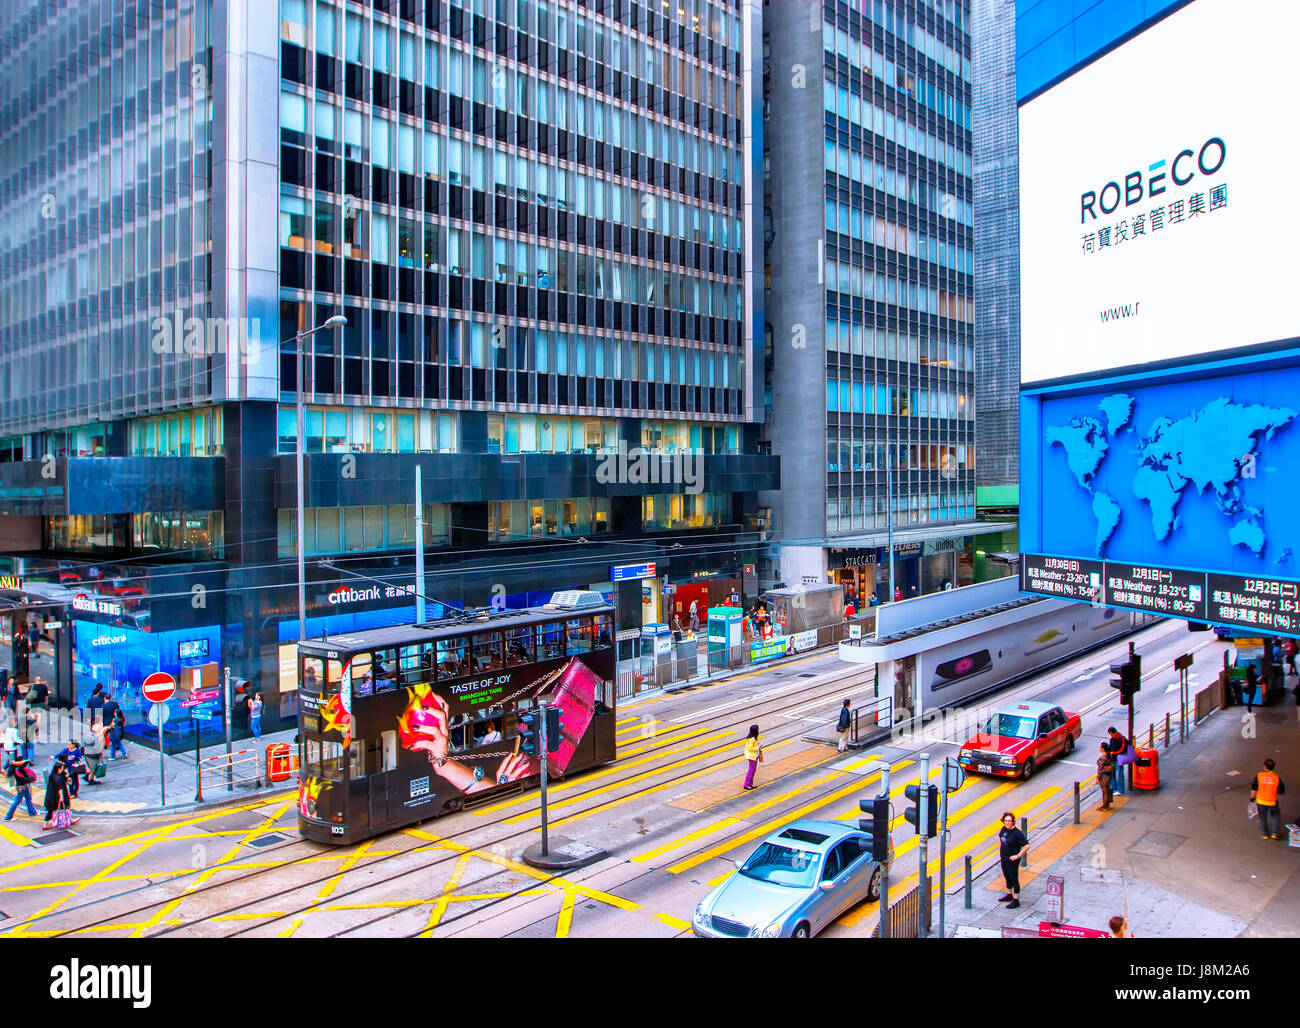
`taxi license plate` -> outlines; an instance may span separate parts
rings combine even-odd
[[[991,773],[993,769],[991,765],[985,764],[977,764],[977,770],[982,773]]]

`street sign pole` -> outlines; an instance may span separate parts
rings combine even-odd
[[[880,892],[879,911],[880,939],[889,939],[889,891],[892,850],[892,835],[887,821],[885,828],[890,837],[890,842],[886,850],[887,859],[883,865]],[[890,784],[891,766],[888,761],[882,761],[880,767],[881,795],[887,799],[890,795]]]
[[[193,711],[191,714],[191,724],[194,726],[196,738],[196,791],[195,802],[203,802],[201,776],[201,730],[202,724],[200,720],[194,717]]]
[[[948,793],[961,787],[961,767],[954,758],[945,758],[944,763],[941,804],[940,824],[939,917],[939,938],[945,938],[945,925],[946,891],[944,877],[946,866],[946,850],[949,810]]]
[[[547,769],[549,753],[547,738],[546,698],[538,698],[538,747],[541,766],[540,773],[541,856],[548,857],[547,796]]]
[[[927,874],[928,846],[928,836],[926,832],[928,826],[929,782],[930,754],[926,752],[920,754],[920,786],[918,796],[918,827],[920,838],[918,849],[919,859],[919,884],[921,903],[921,915],[919,919],[919,936],[923,938],[928,937],[930,919],[929,915],[930,899]]]
[[[224,671],[223,682],[223,718],[227,761],[226,776],[226,789],[233,792],[232,745],[230,670],[227,666]]]
[[[160,806],[165,806],[165,765],[163,739],[163,721],[161,717],[157,719],[158,746],[160,761]]]

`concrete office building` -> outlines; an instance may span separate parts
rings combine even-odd
[[[0,38],[0,543],[5,639],[0,665],[53,676],[58,701],[79,702],[97,681],[122,689],[135,722],[142,674],[216,663],[265,692],[267,731],[296,714],[295,398],[305,395],[307,620],[310,635],[413,618],[414,469],[422,468],[429,595],[453,605],[540,603],[558,588],[599,586],[617,598],[623,628],[670,617],[669,585],[680,582],[736,583],[763,543],[757,495],[779,485],[776,457],[760,455],[753,326],[763,324],[757,210],[760,9],[755,0],[685,0],[669,9],[630,0],[378,0],[363,7],[323,0],[89,1],[71,5],[15,2]],[[612,587],[611,565],[651,562],[655,577]],[[347,326],[306,337],[305,378],[299,379],[295,338],[338,314]]]
[[[969,3],[963,0],[807,4],[774,2],[765,7],[765,202],[767,222],[767,378],[771,404],[764,440],[781,459],[781,490],[768,496],[780,542],[780,573],[787,583],[841,581],[860,599],[887,588],[889,505],[892,493],[895,582],[906,597],[970,579],[969,540],[977,529],[975,495],[975,392]]]

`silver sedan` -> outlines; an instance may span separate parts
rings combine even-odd
[[[883,865],[871,857],[869,837],[846,823],[803,820],[791,824],[764,841],[725,882],[714,888],[697,906],[693,919],[693,933],[702,937],[780,937],[809,938],[861,901],[878,898]]]

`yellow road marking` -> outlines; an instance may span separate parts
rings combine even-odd
[[[48,915],[61,906],[85,888],[100,881],[103,876],[112,872],[152,846],[152,841],[146,841],[104,868],[89,879],[79,884],[60,898],[49,904],[5,934],[20,935],[24,934],[21,930],[22,923],[32,923]]]
[[[312,901],[313,904],[321,902],[330,896],[344,876],[364,855],[375,840],[369,839],[357,846],[341,865],[336,873],[327,880]]]
[[[755,814],[842,776],[843,772],[835,771],[782,793],[775,794],[732,815],[680,837],[672,839],[661,845],[631,858],[632,862],[645,863],[722,829],[738,824]],[[695,866],[704,860],[697,860],[693,862],[685,861],[668,869],[670,874]],[[860,780],[856,779],[851,789],[856,790],[880,777],[877,773]],[[848,766],[854,769],[876,758],[866,757]],[[836,798],[847,793],[835,793]],[[728,846],[718,852],[725,852]],[[908,761],[899,766],[907,766]],[[712,856],[714,851],[706,851]],[[745,841],[741,839],[735,845]]]
[[[683,752],[695,746],[713,743],[728,733],[724,731],[707,735],[687,741],[679,740],[676,744],[661,752],[645,756],[633,761],[624,761],[621,757],[616,764],[603,770],[561,783],[553,784],[548,792],[548,796],[561,789],[583,786],[619,773],[628,769],[649,763],[657,759]],[[495,812],[536,799],[538,794],[534,791],[487,806],[475,810],[476,814],[481,815]]]
[[[8,841],[17,846],[28,846],[32,845],[32,841],[7,826],[0,824],[0,837]]]
[[[296,932],[303,922],[303,918],[299,917],[294,919],[289,926],[279,933],[277,938],[284,939],[291,938]]]
[[[725,745],[694,753],[690,756],[665,765],[658,766],[624,779],[582,793],[578,793],[557,801],[548,801],[548,810],[552,810],[648,779],[660,774],[688,765],[702,759],[710,757],[728,748],[731,744]],[[514,824],[532,817],[534,812],[528,811],[509,818],[505,823]]]
[[[616,727],[640,720],[639,716],[634,716],[632,717],[622,719],[615,722],[615,727]]]
[[[555,934],[555,938],[567,938],[572,924],[573,911],[577,896],[576,892],[571,888],[565,890],[565,897],[561,906]]]
[[[621,756],[634,756],[661,744],[675,744],[694,739],[698,742],[698,737],[713,733],[706,729],[692,726],[685,726],[664,733],[641,745],[634,746],[623,750]]]
[[[462,854],[456,861],[451,874],[442,891],[443,895],[434,903],[424,928],[419,934],[420,939],[431,937],[433,928],[438,924],[445,912],[449,903],[448,894],[453,893],[458,887],[471,859],[471,854]]]
[[[681,931],[687,931],[691,930],[691,924],[688,922],[669,914],[661,912],[654,915],[654,920]]]
[[[558,877],[553,877],[545,872],[494,853],[477,849],[437,837],[421,829],[410,828],[402,830],[404,834],[425,840],[439,847],[462,853],[469,853],[480,859],[494,863],[528,877],[564,888],[571,887],[587,898],[597,900],[627,910],[637,910],[641,908],[641,904]]]
[[[592,816],[613,808],[632,798],[640,799],[659,791],[691,781],[704,775],[711,774],[721,771],[732,765],[741,763],[745,758],[741,755],[722,765],[707,767],[672,779],[659,785],[640,790],[632,797],[621,797],[606,802],[588,810],[549,822],[550,826],[554,827],[574,822],[582,818]],[[765,747],[766,753],[791,743],[796,740],[783,740]],[[540,832],[540,827],[534,830]]]

